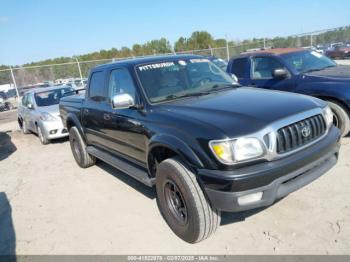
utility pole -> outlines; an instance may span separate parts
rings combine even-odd
[[[82,83],[83,79],[81,69],[79,61],[77,57],[74,57],[77,63],[80,77]]]
[[[266,48],[266,38],[264,36],[263,43],[263,47],[265,51]]]
[[[226,47],[227,57],[227,61],[231,60],[230,59],[229,49],[229,45],[228,41],[227,34],[225,35],[226,41]]]
[[[311,33],[310,35],[310,47],[314,46],[313,45],[313,37]]]
[[[14,76],[12,67],[10,65],[10,70],[13,83],[15,87],[17,97],[17,101],[19,101],[19,94],[15,78]]]

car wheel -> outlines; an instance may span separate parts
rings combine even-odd
[[[29,134],[30,133],[27,127],[27,125],[25,121],[26,120],[22,120],[22,130],[23,134]]]
[[[77,128],[78,127],[71,127],[69,131],[69,137],[71,149],[74,157],[77,163],[80,167],[85,168],[89,167],[95,164],[96,160],[96,158],[87,153],[86,146],[86,145],[79,132]]]
[[[199,242],[207,238],[214,233],[220,224],[221,217],[219,211],[212,207],[205,197],[202,190],[197,181],[195,175],[176,158],[171,158],[165,160],[158,165],[156,175],[156,184],[157,196],[160,210],[164,218],[169,226],[176,235],[185,241],[191,243]]]
[[[339,128],[341,131],[342,136],[346,136],[349,133],[350,129],[350,122],[349,113],[347,109],[342,105],[337,102],[333,101],[328,101],[330,108],[331,108],[334,115],[334,119],[333,121],[335,126]]]
[[[50,143],[50,140],[45,137],[40,126],[38,126],[37,128],[38,134],[38,138],[39,136],[40,142],[44,145],[46,145]]]

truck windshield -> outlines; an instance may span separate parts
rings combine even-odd
[[[290,66],[294,68],[300,73],[305,73],[309,72],[322,70],[329,67],[333,67],[336,66],[336,63],[327,57],[315,51],[302,51],[304,52],[299,52],[289,53],[281,55],[289,65]]]
[[[207,94],[215,90],[219,90],[223,88],[227,88],[238,85],[228,74],[207,59],[197,58],[193,59],[181,59],[163,62],[140,65],[135,68],[147,96],[151,102],[161,102],[171,100],[182,97],[194,96]]]
[[[56,89],[47,91],[39,92],[34,95],[37,106],[40,107],[49,106],[59,104],[60,99],[65,96],[69,95],[73,95],[73,93],[74,89],[72,88],[67,87],[67,88]]]

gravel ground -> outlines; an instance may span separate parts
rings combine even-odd
[[[19,131],[5,132],[16,128],[16,122],[10,122],[0,125],[0,254],[10,253],[25,254],[215,254],[350,254],[350,158],[350,138],[343,139],[340,160],[336,167],[316,181],[283,199],[271,207],[261,210],[234,214],[224,213],[221,226],[213,237],[195,245],[187,244],[175,236],[164,221],[158,210],[154,191],[137,182],[106,164],[102,163],[87,169],[80,169],[74,162],[67,139],[60,140],[43,147],[35,135],[24,135]]]

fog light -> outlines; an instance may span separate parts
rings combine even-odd
[[[253,203],[261,200],[262,198],[263,192],[256,192],[258,193],[254,193],[239,197],[238,198],[238,204],[241,205],[245,205]]]
[[[49,132],[52,136],[52,134],[56,134],[57,132],[57,130],[52,130]]]

